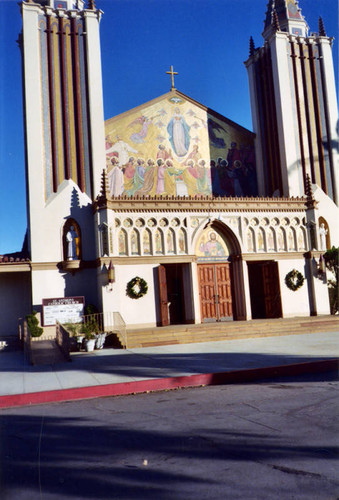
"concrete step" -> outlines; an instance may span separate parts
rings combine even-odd
[[[324,316],[320,317],[311,317],[265,320],[257,320],[236,322],[212,323],[207,323],[196,325],[172,325],[164,327],[134,330],[127,330],[128,348],[142,347],[147,347],[159,345],[184,344],[189,343],[252,338],[260,338],[273,336],[290,335],[310,333],[325,331],[339,331],[339,318],[331,316]]]

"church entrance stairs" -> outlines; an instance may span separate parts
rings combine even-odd
[[[194,343],[241,339],[258,338],[288,335],[295,335],[322,332],[339,331],[339,317],[331,316],[320,316],[318,317],[308,317],[268,319],[244,321],[236,321],[213,323],[208,323],[189,325],[171,325],[164,327],[158,327],[143,329],[127,329],[126,333],[127,341],[127,348],[149,347],[153,346]]]

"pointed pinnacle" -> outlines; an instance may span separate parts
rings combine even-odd
[[[254,41],[252,36],[250,37],[249,46],[249,55],[252,56],[254,55],[255,49]]]
[[[276,32],[277,31],[281,31],[278,17],[276,9],[274,9],[272,15],[272,25]]]
[[[107,175],[105,169],[103,169],[101,181],[101,196],[106,197],[107,193]]]
[[[307,202],[308,206],[313,206],[314,202],[313,192],[311,180],[309,174],[306,174],[305,191],[305,192],[307,198]]]
[[[89,0],[88,3],[89,5],[88,6],[90,10],[96,10],[95,0]]]
[[[319,36],[325,36],[325,37],[327,36],[326,33],[322,17],[319,17],[319,29],[318,27],[319,32]]]

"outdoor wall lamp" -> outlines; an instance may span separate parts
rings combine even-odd
[[[115,269],[113,263],[112,265],[112,261],[110,261],[108,268],[108,283],[111,284],[115,282]]]

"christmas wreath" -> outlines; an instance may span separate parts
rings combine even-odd
[[[131,280],[127,283],[127,294],[130,298],[137,299],[142,297],[146,294],[148,290],[148,286],[145,280],[144,279],[137,276]]]
[[[298,271],[294,269],[288,273],[285,278],[285,283],[287,287],[293,291],[297,290],[302,286],[304,282],[304,278],[302,274]]]

